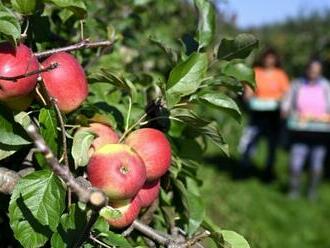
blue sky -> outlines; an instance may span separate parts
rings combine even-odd
[[[306,14],[313,10],[322,10],[326,8],[330,8],[330,0],[227,0],[219,6],[226,12],[231,12],[237,14],[237,23],[239,27],[244,28],[255,26],[259,26],[263,24],[283,21],[288,17],[296,16],[300,13]]]

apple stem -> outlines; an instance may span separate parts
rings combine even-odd
[[[29,72],[20,75],[14,76],[1,76],[0,74],[0,80],[16,81],[20,79],[24,78],[37,74],[44,72],[46,72],[54,69],[57,68],[58,64],[57,63],[53,63],[48,66],[43,68],[41,68],[37,70],[33,70]]]
[[[88,39],[85,39],[75,44],[64,47],[52,49],[50,50],[39,52],[34,53],[35,56],[40,59],[40,58],[44,58],[56,53],[63,52],[68,52],[78,50],[85,48],[89,48],[106,47],[111,47],[114,43],[114,41],[105,40],[105,41],[90,42]]]
[[[119,141],[120,144],[124,139],[136,126],[140,125],[141,122],[147,117],[147,113],[144,113],[137,122],[136,122],[124,132]]]
[[[131,113],[132,105],[132,100],[130,96],[128,99],[129,103],[127,115],[125,128],[125,132],[128,130],[129,126],[129,122]]]

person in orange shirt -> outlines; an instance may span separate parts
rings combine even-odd
[[[244,98],[248,106],[250,117],[249,123],[244,130],[240,141],[239,148],[241,155],[241,171],[245,177],[251,170],[251,159],[256,147],[258,140],[262,137],[266,138],[268,151],[265,171],[264,172],[264,177],[265,181],[270,181],[275,178],[274,168],[276,148],[277,146],[281,123],[280,112],[280,102],[289,89],[289,80],[287,75],[281,67],[279,56],[275,50],[269,48],[262,53],[259,65],[255,67],[256,88],[254,92],[251,88],[246,88]]]

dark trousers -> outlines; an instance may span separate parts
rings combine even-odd
[[[279,111],[256,111],[251,113],[251,117],[249,125],[245,129],[242,136],[240,141],[239,148],[241,155],[241,165],[244,167],[249,167],[251,164],[251,158],[255,151],[257,144],[261,137],[265,137],[267,144],[267,150],[268,150],[266,162],[266,169],[272,169],[274,165],[275,161],[276,154],[276,150],[279,138],[280,130],[280,115]]]

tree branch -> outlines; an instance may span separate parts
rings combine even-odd
[[[14,76],[0,76],[0,80],[16,81],[20,79],[24,78],[37,74],[44,72],[46,72],[54,69],[57,68],[58,64],[57,63],[53,63],[48,66],[43,68],[41,68],[37,70],[33,70],[29,72],[20,75]]]
[[[6,194],[11,194],[18,181],[20,178],[20,177],[15,171],[2,167],[0,167],[0,192]]]
[[[151,220],[152,221],[154,213],[157,209],[159,204],[159,200],[157,198],[152,204],[141,217],[140,219],[141,223],[145,224],[146,225],[150,224]],[[132,224],[123,232],[122,233],[123,236],[126,237],[130,235],[134,230],[134,225]]]
[[[32,168],[26,168],[21,170],[17,172],[4,167],[0,167],[0,193],[9,194],[11,194],[14,188],[18,182],[20,178],[25,176],[33,172],[35,170]]]
[[[87,188],[82,186],[71,173],[68,167],[61,165],[50,149],[46,144],[42,136],[38,132],[36,125],[32,123],[26,128],[26,132],[33,141],[36,147],[43,155],[51,168],[57,176],[61,178],[64,182],[78,197],[80,202],[88,203],[92,205],[97,211],[108,204],[108,199],[104,193],[100,190],[92,188]]]
[[[159,204],[159,200],[157,200],[159,199],[155,200],[152,204],[141,217],[140,220],[143,223],[148,225],[149,224],[150,224],[153,218],[153,216],[155,212],[158,208]]]
[[[173,241],[165,237],[157,232],[152,228],[148,226],[137,220],[135,220],[132,225],[134,228],[152,240],[153,240],[162,245],[168,246],[168,245]]]
[[[109,47],[113,45],[114,41],[105,40],[105,41],[90,42],[88,39],[84,39],[86,40],[83,40],[78,43],[64,47],[52,49],[50,50],[39,52],[34,53],[34,55],[38,58],[44,58],[56,53],[62,52],[66,52],[78,50],[84,48],[90,48],[105,47]]]

